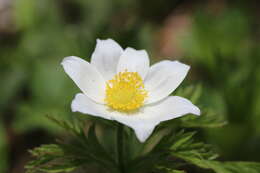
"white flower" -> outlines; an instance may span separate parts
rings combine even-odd
[[[123,50],[118,43],[111,39],[103,40],[98,39],[94,53],[92,55],[90,63],[80,58],[74,56],[66,57],[61,63],[65,71],[80,89],[83,92],[76,94],[71,106],[73,112],[79,112],[96,116],[111,120],[115,120],[132,128],[135,132],[139,140],[143,142],[150,136],[156,125],[161,122],[182,116],[189,113],[200,115],[200,110],[187,99],[177,96],[169,96],[179,85],[184,79],[190,67],[177,61],[164,60],[149,67],[149,58],[146,50],[136,50],[132,48],[127,48]]]

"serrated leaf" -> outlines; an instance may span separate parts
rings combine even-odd
[[[88,165],[92,163],[98,164],[100,168],[105,169],[109,172],[117,172],[117,167],[116,163],[113,159],[107,152],[104,147],[100,144],[95,131],[95,123],[89,123],[89,128],[85,130],[84,121],[77,119],[70,121],[59,120],[49,116],[48,118],[50,119],[70,133],[70,138],[63,140],[59,140],[57,144],[43,145],[30,151],[30,152],[36,159],[26,165],[26,169],[30,172],[40,171],[45,172],[51,173],[66,172],[70,172],[75,169]]]
[[[201,159],[199,158],[195,158],[188,155],[183,155],[179,153],[180,154],[176,155],[178,157],[184,159],[184,160],[197,166],[206,169],[210,169],[216,172],[217,173],[259,173],[260,171],[260,163],[250,162],[223,162],[208,160]]]
[[[221,127],[227,124],[227,123],[226,119],[222,116],[212,112],[208,111],[207,112],[203,112],[201,116],[189,115],[184,116],[180,118],[182,127],[193,128],[199,127],[204,128],[212,128]]]
[[[64,120],[61,120],[49,115],[45,116],[50,120],[56,124],[60,127],[75,135],[78,135],[80,132],[79,126],[78,128],[79,123],[78,122],[76,126],[76,123],[68,122]],[[74,120],[76,120],[75,118]]]
[[[179,153],[191,155],[201,158],[210,159],[215,159],[217,156],[212,150],[211,146],[201,143],[193,141],[192,137],[194,136],[195,132],[187,132],[187,133],[182,130],[178,133],[174,133],[171,131],[161,139],[157,143],[155,147],[149,152],[144,152],[144,154],[130,162],[127,166],[129,167],[129,173],[135,172],[150,171],[156,170],[156,167],[161,167],[173,170],[175,170],[186,164],[182,161],[175,158],[177,158],[174,153]]]
[[[181,131],[176,137],[175,142],[174,141],[171,148],[172,154],[173,156],[179,158],[179,155],[184,156],[192,157],[194,158],[198,158],[206,160],[212,160],[216,158],[217,158],[218,155],[214,152],[214,150],[211,145],[208,145],[201,142],[194,142],[192,138],[194,134],[195,133],[185,133]]]
[[[184,116],[180,118],[181,124],[182,127],[193,128],[201,127],[204,128],[212,128],[221,127],[227,124],[227,122],[223,114],[218,111],[208,110],[203,109],[201,116],[189,115]],[[178,90],[176,93],[176,95],[181,96],[187,98],[189,98],[193,103],[197,105],[198,100],[201,101],[202,95],[202,85],[197,85],[195,86],[190,86],[178,89]],[[200,106],[199,106],[200,108],[202,107]]]
[[[174,95],[176,95],[181,96],[186,98],[190,98],[190,100],[194,103],[196,103],[200,97],[202,93],[202,85],[198,84],[198,85],[193,86],[195,85],[193,85],[185,87],[179,88]]]
[[[195,133],[196,132],[184,133],[182,132],[177,135],[175,136],[178,137],[179,137],[179,139],[175,141],[171,147],[172,150],[176,150],[180,147],[181,147],[186,143],[191,140]]]
[[[32,150],[30,152],[36,159],[28,163],[25,167],[26,168],[28,173],[31,173],[39,171],[54,173],[59,172],[67,172],[72,170],[76,168],[78,165],[76,164],[74,159],[69,158],[69,155],[67,156],[66,157],[65,152],[63,148],[58,145],[54,144],[49,144],[51,145],[43,145]]]
[[[248,162],[223,162],[215,161],[217,154],[212,150],[211,146],[201,143],[196,142],[194,143],[190,137],[189,140],[183,140],[186,142],[182,142],[182,146],[180,147],[176,147],[172,148],[172,154],[173,156],[204,169],[210,169],[218,173],[259,173],[260,169],[260,163]]]

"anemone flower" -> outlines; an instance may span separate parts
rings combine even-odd
[[[144,142],[150,136],[154,129],[160,122],[172,119],[191,113],[191,114],[200,115],[200,110],[187,99],[177,96],[169,96],[180,84],[184,79],[188,72],[190,67],[177,61],[164,60],[155,64],[150,67],[148,53],[144,50],[136,50],[132,48],[127,48],[123,50],[120,45],[111,39],[103,40],[98,39],[95,49],[91,57],[90,63],[78,57],[73,56],[65,57],[61,63],[65,71],[80,89],[82,93],[77,94],[72,102],[71,107],[73,112],[78,112],[117,121],[133,129],[139,141]]]

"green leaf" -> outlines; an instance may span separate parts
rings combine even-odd
[[[196,133],[192,132],[188,133],[185,133],[182,131],[176,135],[176,140],[171,147],[172,150],[177,150],[179,148],[185,146],[183,145],[189,142],[187,141],[190,141],[194,135]]]
[[[260,163],[248,162],[221,162],[213,160],[217,157],[217,155],[214,151],[211,146],[202,143],[194,142],[193,143],[192,138],[193,134],[185,133],[182,132],[176,136],[178,140],[171,147],[173,156],[180,159],[204,169],[210,169],[218,173],[259,173],[260,169]]]
[[[182,159],[197,166],[206,169],[210,169],[216,172],[217,173],[259,173],[260,171],[260,163],[250,162],[223,162],[208,160],[206,160],[198,158],[191,157],[187,155],[177,154],[179,155],[174,155]]]
[[[176,135],[175,140],[172,145],[171,148],[172,154],[174,157],[178,157],[179,154],[185,156],[193,157],[208,160],[212,160],[218,157],[218,154],[216,154],[214,149],[211,145],[205,144],[201,142],[194,142],[192,138],[194,135],[194,133],[188,132],[190,133],[185,133],[182,131]]]
[[[181,97],[189,98],[193,103],[197,103],[197,102],[201,96],[202,94],[202,85],[198,84],[199,85],[192,85],[185,87],[179,88],[175,93],[174,91],[174,95],[183,96]]]
[[[25,167],[26,168],[28,173],[31,173],[39,171],[48,172],[68,172],[76,168],[77,164],[75,164],[75,160],[73,160],[77,158],[69,158],[69,154],[67,157],[65,154],[65,150],[60,146],[55,144],[52,144],[48,145],[42,145],[42,146],[30,151],[30,152],[36,159],[27,164]]]
[[[189,115],[184,116],[180,118],[181,124],[182,127],[193,128],[201,127],[202,128],[212,128],[221,127],[227,124],[227,122],[222,112],[218,111],[213,111],[212,109],[208,110],[202,109],[202,114],[201,116]],[[197,102],[201,103],[202,99],[202,95],[205,93],[202,93],[202,89],[206,89],[202,88],[202,85],[196,85],[194,86],[190,86],[178,89],[178,92],[177,90],[176,95],[181,96],[187,98],[189,98],[193,103],[197,105]],[[202,107],[200,106],[199,106],[200,108]]]
[[[184,132],[183,130],[178,133],[174,133],[173,129],[169,131],[161,129],[158,134],[163,134],[163,138],[160,138],[156,140],[152,137],[158,137],[156,133],[144,144],[143,152],[141,152],[141,155],[127,164],[128,170],[129,173],[136,172],[147,172],[157,170],[158,168],[162,168],[166,169],[173,170],[177,169],[186,164],[181,159],[180,161],[174,153],[181,153],[195,156],[201,158],[209,159],[209,160],[217,158],[217,154],[215,153],[210,145],[202,144],[204,143],[194,142],[192,138],[196,134],[193,132]],[[151,140],[157,144],[155,145],[152,142],[152,149],[150,148],[148,150],[146,145],[150,145]]]
[[[76,118],[69,121],[59,120],[53,117],[48,116],[48,118],[54,122],[65,130],[70,133],[69,138],[63,139],[59,139],[57,144],[43,145],[30,151],[35,158],[32,162],[28,163],[26,167],[28,173],[31,173],[39,171],[50,173],[69,172],[73,171],[74,169],[78,169],[91,164],[96,164],[105,171],[110,172],[117,172],[117,165],[114,159],[106,150],[100,143],[96,135],[96,127],[94,122],[88,121],[84,121],[80,119]]]
[[[184,116],[180,118],[182,127],[193,128],[199,127],[204,128],[212,128],[221,127],[227,124],[227,122],[224,116],[219,115],[211,111],[205,111],[207,112],[203,112],[201,116],[189,115]]]

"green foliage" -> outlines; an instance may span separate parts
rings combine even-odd
[[[234,8],[216,15],[207,11],[198,11],[194,17],[193,28],[188,38],[182,41],[184,42],[183,47],[185,48],[186,54],[196,62],[203,66],[211,75],[220,76],[218,73],[217,75],[215,70],[221,73],[222,72],[216,69],[228,67],[228,63],[234,62],[234,60],[245,61],[245,57],[247,57],[249,52],[250,44],[251,43],[244,40],[249,38],[249,19],[244,12],[238,9]],[[227,66],[219,66],[219,64],[224,63],[220,60],[224,60]]]
[[[198,127],[205,128],[214,128],[221,127],[227,124],[227,122],[224,117],[216,114],[217,113],[209,112],[203,112],[203,114],[202,115],[198,117],[193,115],[188,115],[181,118],[181,126],[188,128],[194,128]]]
[[[210,169],[217,173],[246,173],[244,172],[253,173],[258,173],[260,170],[260,163],[248,162],[222,162],[216,161],[204,160],[200,158],[198,158],[187,156],[181,154],[176,156],[190,163],[202,168],[206,169]]]
[[[222,128],[210,129],[205,129],[203,133],[206,140],[211,143],[217,144],[225,160],[242,159],[259,161],[258,149],[260,136],[258,123],[260,118],[259,109],[259,100],[260,90],[258,86],[259,82],[259,50],[258,41],[256,41],[254,36],[255,32],[250,31],[254,26],[253,18],[249,12],[232,4],[235,8],[222,9],[221,13],[216,14],[205,10],[198,11],[193,17],[192,26],[188,35],[181,39],[185,57],[190,60],[195,74],[199,78],[195,79],[201,83],[203,92],[199,102],[202,107],[207,116],[214,115],[215,118],[220,119],[220,126],[222,117],[230,123]],[[195,127],[193,123],[185,127]],[[208,123],[201,121],[205,125]],[[245,147],[249,150],[244,150]]]
[[[57,115],[64,119],[68,119],[71,112],[70,107],[71,101],[75,95],[79,90],[64,72],[60,63],[65,56],[75,55],[89,60],[94,49],[96,38],[105,39],[112,38],[119,42],[123,47],[130,46],[137,48],[152,48],[150,34],[153,30],[149,24],[139,22],[139,18],[135,16],[134,8],[138,6],[138,2],[127,0],[123,1],[119,0],[114,0],[110,1],[104,0],[91,1],[79,0],[67,0],[63,1],[43,0],[16,0],[11,2],[12,8],[5,8],[0,20],[8,20],[10,15],[12,26],[5,31],[2,31],[2,26],[7,22],[0,22],[0,83],[0,124],[2,124],[2,115],[8,122],[8,129],[13,133],[15,138],[21,138],[40,129],[49,136],[54,134],[61,133],[59,129],[45,118],[45,115]],[[10,154],[15,155],[10,151],[6,151],[6,131],[0,131],[1,135],[0,142],[4,149],[0,151],[1,163],[0,169],[5,169],[6,155]],[[29,141],[20,148],[38,144],[40,136]],[[109,136],[103,135],[102,140],[110,141],[115,140]],[[17,160],[22,160],[24,150],[17,158]],[[113,144],[104,146],[109,149],[114,148]],[[21,163],[10,163],[14,168]],[[107,131],[107,133],[113,133],[113,129],[111,132]],[[124,18],[129,18],[129,20],[124,20]],[[9,145],[13,145],[12,140]],[[96,128],[102,128],[97,125]]]
[[[52,120],[58,125],[63,128],[67,131],[71,133],[71,137],[69,140],[65,139],[60,139],[58,144],[44,145],[35,149],[31,151],[32,156],[33,156],[37,159],[29,163],[26,167],[28,173],[40,171],[45,172],[70,172],[78,167],[93,163],[99,164],[100,168],[111,171],[116,171],[115,163],[110,154],[107,153],[101,145],[96,135],[95,128],[96,127],[94,123],[89,124],[86,130],[85,128],[85,124],[75,119],[75,123],[69,123],[65,121],[61,121],[54,118],[48,117]]]
[[[76,118],[71,121],[64,121],[49,117],[51,120],[71,134],[69,138],[63,139],[59,139],[57,144],[43,145],[30,151],[35,160],[30,162],[26,167],[28,173],[39,172],[55,173],[62,172],[71,172],[94,164],[103,172],[111,172],[120,173],[122,164],[128,169],[123,170],[126,173],[151,172],[180,173],[185,172],[186,166],[193,165],[205,169],[211,169],[218,173],[239,173],[240,170],[245,171],[258,172],[260,167],[260,163],[240,162],[220,162],[215,160],[218,156],[212,146],[199,142],[194,141],[195,132],[184,132],[183,130],[177,133],[174,128],[165,128],[157,129],[149,140],[144,143],[138,142],[132,130],[128,128],[120,129],[123,135],[119,139],[125,142],[121,145],[123,155],[119,156],[119,152],[117,142],[118,138],[116,138],[118,131],[113,130],[116,124],[115,123],[107,124],[100,123],[99,119],[95,119],[89,120],[80,118]],[[107,141],[103,143],[103,139],[107,134],[103,136],[102,128],[107,132],[110,128],[110,134],[115,140]],[[115,146],[112,148],[106,146],[111,144]],[[97,171],[95,168],[93,171]]]
[[[75,93],[80,92],[63,72],[60,63],[64,56],[73,55],[81,56],[88,60],[94,47],[96,38],[114,38],[124,47],[129,46],[145,49],[160,56],[162,52],[154,44],[162,42],[158,30],[166,28],[163,21],[171,19],[165,17],[168,10],[173,10],[169,0],[162,6],[155,1],[147,4],[146,0],[137,1],[105,0],[88,1],[84,0],[66,0],[62,1],[44,0],[17,0],[12,2],[13,25],[7,33],[1,33],[0,45],[0,115],[9,121],[8,128],[16,134],[25,134],[36,129],[40,128],[52,134],[60,131],[57,127],[48,121],[44,115],[58,115],[63,119],[70,119],[70,111],[69,107]],[[204,138],[207,142],[216,144],[224,160],[230,159],[243,160],[259,160],[260,128],[260,91],[259,48],[257,18],[254,22],[252,13],[227,2],[228,6],[222,9],[217,14],[201,9],[191,16],[193,22],[187,35],[182,41],[183,57],[192,67],[189,76],[193,82],[199,81],[199,85],[182,88],[173,93],[190,99],[201,108],[202,113],[200,117],[189,115],[162,124],[145,144],[140,144],[131,130],[127,128],[124,129],[126,139],[125,150],[127,157],[125,162],[136,166],[133,170],[144,170],[153,169],[150,164],[159,164],[169,157],[167,153],[161,152],[165,135],[169,138],[175,135],[179,128],[201,128],[199,135]],[[102,122],[93,124],[97,139],[103,149],[112,154],[111,157],[117,157],[116,144],[116,128]],[[250,169],[257,163],[222,163],[199,159],[196,163],[200,162],[200,167],[210,169],[226,169],[230,170],[239,169],[245,172],[254,172]],[[0,117],[0,171],[5,169],[7,165],[8,148],[7,135],[3,127],[2,117]],[[68,164],[70,158],[61,159],[53,158],[53,167],[40,168],[43,164],[38,163],[37,168],[45,170],[69,171],[77,166]],[[55,148],[61,152],[62,157],[68,154],[73,154],[62,147],[64,142],[49,146],[53,148],[55,156]],[[169,169],[167,165],[166,172],[183,172],[175,170],[179,166]],[[184,144],[180,141],[173,142],[176,147],[178,143]],[[162,146],[157,150],[155,149],[158,144]],[[90,132],[85,132],[86,139]],[[66,145],[72,141],[65,141]],[[194,149],[197,154],[201,152]],[[155,34],[157,40],[153,40]],[[229,121],[229,125],[223,126]],[[169,166],[175,165],[169,162]],[[51,152],[48,158],[52,157]],[[74,138],[79,137],[74,134]],[[164,146],[169,147],[169,143]],[[43,154],[48,154],[41,150]]]
[[[14,25],[10,38],[1,40],[0,57],[1,74],[0,83],[0,92],[1,96],[0,101],[0,111],[3,112],[10,107],[16,107],[12,111],[12,115],[13,119],[11,123],[16,132],[23,133],[39,128],[41,128],[53,133],[56,132],[55,126],[51,125],[44,117],[45,114],[55,114],[66,117],[70,114],[70,109],[63,109],[69,106],[74,94],[79,91],[65,73],[60,65],[61,60],[66,56],[73,55],[87,59],[88,61],[94,48],[96,38],[104,39],[109,37],[113,38],[123,45],[130,45],[136,47],[141,47],[140,45],[148,45],[143,47],[150,47],[150,40],[151,26],[144,24],[138,24],[138,18],[134,18],[126,25],[118,17],[125,11],[134,14],[128,7],[135,7],[138,3],[127,0],[123,2],[117,0],[113,0],[109,2],[105,0],[92,1],[78,0],[73,1],[33,0],[13,1],[13,7]],[[118,24],[125,27],[117,27]],[[121,10],[114,10],[115,7]],[[130,36],[134,33],[135,37]],[[117,23],[118,19],[120,23]]]
[[[202,159],[207,160],[212,160],[217,158],[218,156],[219,155],[215,153],[213,148],[212,147],[212,146],[205,144],[201,142],[194,142],[194,140],[192,139],[194,135],[195,134],[191,132],[187,133],[183,133],[183,131],[174,136],[173,138],[174,138],[173,144],[170,148],[173,156],[181,158],[179,156],[179,155],[183,155],[189,157],[193,157]]]
[[[227,121],[225,116],[223,112],[220,111],[220,109],[214,109],[214,107],[210,108],[206,107],[206,105],[198,105],[203,103],[204,92],[202,92],[202,85],[198,84],[198,85],[189,86],[178,89],[176,93],[174,91],[174,95],[182,96],[182,97],[186,98],[190,98],[190,100],[195,104],[200,106],[202,111],[201,116],[189,115],[184,116],[180,118],[180,120],[179,124],[181,127],[190,128],[214,128],[221,127],[227,124]],[[209,99],[207,99],[207,102],[209,102]],[[215,98],[212,95],[213,99]],[[220,105],[222,104],[217,104]]]
[[[35,172],[39,171],[46,172],[64,172],[69,171],[93,164],[97,164],[99,168],[104,168],[102,172],[120,172],[120,164],[122,164],[119,158],[117,149],[118,147],[116,141],[117,132],[113,130],[115,124],[106,125],[101,123],[97,123],[96,120],[77,119],[77,118],[72,121],[63,121],[50,117],[48,117],[71,134],[69,140],[58,140],[58,144],[44,145],[31,151],[31,153],[35,158],[35,160],[29,163],[26,167],[29,172]],[[152,137],[147,143],[143,144],[138,141],[133,131],[125,127],[123,140],[127,142],[123,145],[123,163],[128,169],[124,171],[131,173],[134,172],[154,170],[156,165],[163,162],[169,155],[169,152],[162,152],[161,148],[168,146],[170,143],[161,142],[166,138],[162,138],[156,146],[155,150]],[[110,131],[110,139],[116,139],[114,140],[105,140],[108,134],[104,134],[103,129],[106,133]],[[150,148],[149,152],[147,148]]]
[[[194,143],[191,138],[193,136],[192,132],[187,134],[180,134],[179,141],[177,142],[171,147],[172,151],[172,155],[180,159],[182,159],[191,164],[199,167],[205,169],[209,169],[213,170],[217,173],[245,173],[243,172],[258,173],[260,170],[260,163],[248,162],[221,162],[213,160],[218,156],[212,151],[211,147],[202,143]]]

